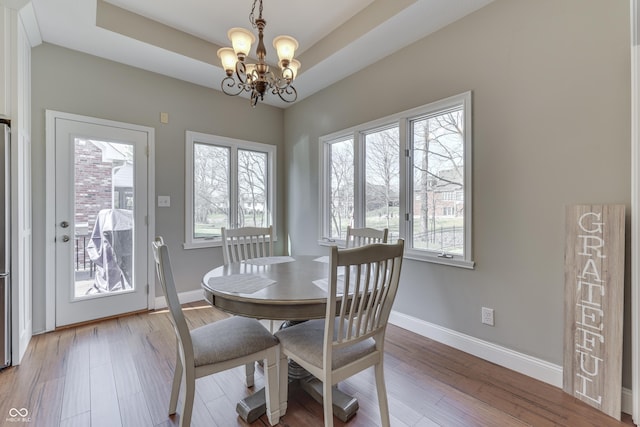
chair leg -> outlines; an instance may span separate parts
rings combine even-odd
[[[286,355],[282,351],[280,352],[278,369],[279,377],[279,389],[280,411],[280,418],[286,414],[288,402],[288,359]]]
[[[378,396],[379,406],[381,418],[381,427],[389,427],[390,425],[389,411],[384,375],[383,368],[383,364],[381,360],[375,367],[376,387]]]
[[[269,423],[273,426],[278,424],[280,416],[279,388],[278,383],[279,379],[278,374],[279,353],[277,347],[267,350],[267,356],[264,360],[263,364],[264,368],[266,410]]]
[[[169,415],[175,414],[179,395],[180,387],[182,380],[183,368],[179,352],[179,348],[176,357],[176,365],[174,370],[174,374],[171,392],[169,407]]]
[[[328,378],[324,378],[323,385],[323,399],[324,419],[324,423],[325,427],[333,427],[333,411],[332,386],[331,382]]]
[[[183,377],[183,382],[185,393],[182,407],[182,411],[180,415],[180,427],[190,427],[195,394],[195,369],[192,367],[185,367],[185,371]]]
[[[255,362],[252,362],[245,365],[246,375],[246,386],[249,387],[253,387],[254,385]]]

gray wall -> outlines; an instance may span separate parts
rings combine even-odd
[[[45,176],[45,110],[48,109],[153,127],[155,131],[156,154],[155,158],[156,194],[171,196],[171,208],[156,208],[156,234],[164,235],[172,255],[178,291],[198,290],[203,273],[223,263],[220,248],[184,250],[185,131],[190,130],[275,145],[278,151],[277,193],[280,198],[277,209],[278,248],[282,250],[284,243],[285,213],[281,207],[285,184],[284,161],[283,113],[281,109],[264,105],[251,109],[248,99],[228,97],[220,92],[52,45],[44,44],[33,49],[32,56],[33,159],[33,244],[34,250],[33,293],[34,332],[44,330],[45,285],[52,283],[44,276]],[[169,124],[160,124],[160,112],[169,112]],[[156,295],[162,295],[161,289],[157,286]]]
[[[406,260],[395,309],[411,316],[560,365],[563,351],[564,206],[576,203],[630,203],[630,87],[629,2],[592,0],[498,0],[465,18],[289,108],[285,111],[286,167],[290,175],[288,190],[288,230],[293,253],[322,253],[318,245],[318,137],[469,90],[473,91],[473,250],[477,268],[471,270]],[[630,388],[630,309],[626,303],[625,386]],[[481,325],[481,306],[495,308],[495,328]],[[629,274],[627,270],[627,298],[629,294]]]

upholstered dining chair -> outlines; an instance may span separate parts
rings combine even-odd
[[[324,427],[333,427],[332,398],[333,385],[371,366],[375,366],[375,376],[382,426],[389,427],[389,412],[383,370],[384,340],[388,319],[397,291],[402,263],[404,240],[399,240],[397,244],[376,244],[347,249],[331,248],[328,285],[328,298],[325,319],[312,320],[282,329],[275,334],[280,341],[280,366],[285,366],[287,356],[323,382]],[[286,412],[285,398],[288,385],[286,370],[280,370],[281,416]]]
[[[353,228],[347,225],[346,247],[349,248],[357,247],[374,243],[387,243],[388,232],[388,228],[381,229],[367,228],[369,227],[359,228]]]
[[[266,407],[269,423],[274,426],[279,422],[278,377],[277,372],[279,357],[279,342],[257,320],[241,317],[231,317],[189,330],[178,298],[167,247],[160,236],[152,243],[156,266],[156,271],[164,292],[177,340],[177,354],[169,407],[169,415],[175,414],[181,385],[184,390],[184,395],[180,417],[180,427],[190,426],[195,390],[195,379],[261,360],[264,366]]]
[[[244,227],[231,229],[221,228],[224,265],[258,257],[265,257],[273,255],[273,243],[274,239],[272,226],[267,227]]]

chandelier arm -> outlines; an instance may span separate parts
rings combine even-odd
[[[221,84],[221,88],[224,93],[231,96],[235,96],[240,94],[243,90],[247,90],[243,87],[246,85],[236,82],[236,80],[232,77],[227,76],[222,80]]]
[[[297,97],[297,91],[292,85],[288,85],[282,88],[278,88],[274,87],[273,93],[278,95],[283,102],[291,103],[296,101]]]
[[[246,73],[246,66],[244,62],[242,61],[237,61],[236,63],[235,70],[235,74],[239,82],[243,85],[244,85],[248,84],[248,77]]]
[[[278,77],[279,78],[274,78],[272,82],[271,81],[271,86],[274,87],[274,92],[275,94],[275,90],[280,91],[284,90],[289,87],[292,87],[291,80],[286,79]]]

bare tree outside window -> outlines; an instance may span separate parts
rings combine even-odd
[[[268,161],[268,157],[267,153],[247,150],[238,150],[238,226],[242,227],[246,226],[263,227],[267,226],[268,217],[265,213],[267,197]]]
[[[330,168],[330,190],[331,188],[330,201],[330,238],[337,239],[346,239],[346,227],[353,223],[354,195],[354,145],[353,138],[336,142],[329,144]]]
[[[464,194],[464,144],[463,111],[462,107],[411,121],[413,137],[413,247],[446,253],[464,255],[464,198],[451,197],[452,193]]]
[[[400,147],[398,127],[394,127],[366,134],[364,139],[366,152],[365,177],[366,182],[365,193],[366,206],[365,213],[365,226],[380,229],[389,228],[389,240],[397,239],[399,232],[399,185]]]
[[[195,143],[193,151],[193,178],[194,182],[193,191],[194,238],[206,238],[220,236],[220,227],[229,227],[229,173],[230,151],[229,147],[223,147],[207,144]]]

